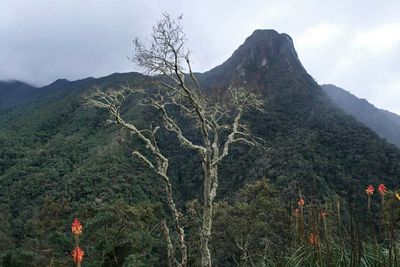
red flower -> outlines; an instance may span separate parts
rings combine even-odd
[[[311,245],[317,245],[318,243],[318,235],[313,233],[311,233],[309,239],[310,246]]]
[[[381,196],[382,194],[382,196],[385,195],[387,193],[387,189],[385,185],[384,184],[380,184],[378,187],[378,190]]]
[[[301,197],[298,202],[299,207],[300,206],[304,206],[305,202],[303,198]]]
[[[82,260],[84,255],[84,251],[78,246],[76,246],[73,251],[72,254],[73,259],[75,263],[80,263]]]
[[[374,191],[374,187],[370,184],[370,186],[369,184],[365,191],[368,196],[371,196],[372,195]]]
[[[71,226],[72,233],[77,237],[82,233],[82,228],[83,228],[80,222],[77,218],[75,218]]]

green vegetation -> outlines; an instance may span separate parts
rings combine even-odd
[[[57,94],[46,99],[2,113],[0,137],[1,148],[0,177],[0,211],[0,252],[4,266],[47,266],[53,257],[55,266],[69,264],[73,245],[69,227],[74,217],[80,218],[86,229],[80,244],[85,251],[83,266],[149,266],[158,265],[166,259],[165,246],[159,226],[159,220],[168,209],[164,205],[164,195],[150,170],[130,156],[131,147],[136,140],[114,126],[105,124],[108,114],[81,106],[82,95],[95,84],[102,86],[103,79],[75,90],[57,99]],[[389,188],[395,188],[399,171],[399,150],[377,138],[373,133],[344,115],[324,105],[310,120],[307,112],[295,115],[290,106],[277,110],[270,106],[265,114],[251,114],[245,118],[257,136],[262,137],[270,153],[264,154],[238,146],[223,164],[219,207],[215,214],[215,230],[211,244],[217,266],[226,266],[251,264],[243,253],[261,255],[253,257],[252,261],[259,261],[266,244],[261,241],[269,242],[266,265],[282,257],[294,263],[300,260],[314,262],[313,248],[296,242],[293,238],[295,232],[291,208],[295,206],[301,188],[308,204],[311,199],[325,204],[325,197],[337,193],[345,203],[352,201],[354,208],[361,211],[359,221],[360,232],[367,228],[364,186],[371,182],[385,182]],[[164,131],[162,146],[172,157],[172,175],[178,199],[187,219],[185,228],[192,243],[197,241],[191,230],[198,225],[190,205],[199,195],[201,169],[193,169],[195,157],[179,145]],[[343,260],[352,261],[351,239],[344,239],[345,243],[341,246],[341,235],[331,246],[332,261],[340,260],[333,258],[343,256]],[[267,175],[276,189],[271,192],[267,190],[258,199],[251,186],[245,187],[239,196],[235,193],[247,183],[251,183]],[[130,117],[143,123],[155,115],[150,111],[134,105],[125,111]],[[366,239],[362,239],[364,261],[378,250]],[[248,252],[244,252],[237,246],[237,242],[245,242],[249,234]],[[189,251],[192,265],[199,259],[198,251]],[[328,219],[335,225],[334,213]],[[342,224],[349,228],[348,217]],[[115,75],[115,83],[124,79]],[[116,235],[123,224],[124,232]],[[319,253],[325,253],[324,242]],[[349,208],[344,205],[344,213]],[[287,226],[290,217],[291,227]],[[238,243],[243,248],[244,243]]]
[[[264,153],[238,144],[224,161],[220,170],[220,184],[211,247],[216,266],[287,266],[340,265],[389,266],[389,259],[394,260],[393,241],[398,246],[399,224],[399,202],[390,192],[382,209],[375,193],[369,218],[365,185],[384,183],[390,189],[397,190],[400,172],[400,150],[385,142],[363,125],[331,106],[318,86],[307,73],[282,52],[278,57],[262,52],[242,50],[233,55],[241,62],[250,85],[265,97],[265,112],[253,111],[242,118],[268,150]],[[48,266],[53,260],[53,266],[67,266],[72,263],[71,253],[74,245],[70,225],[75,217],[80,219],[85,229],[79,244],[86,253],[81,266],[166,266],[166,247],[159,224],[162,218],[169,218],[162,186],[156,181],[157,177],[131,155],[132,149],[138,146],[137,140],[121,129],[106,122],[107,112],[82,107],[82,100],[95,86],[105,88],[127,83],[132,86],[146,87],[146,77],[137,73],[127,74],[116,74],[100,79],[87,79],[75,82],[59,81],[46,88],[46,93],[26,104],[1,111],[0,116],[0,260],[3,266]],[[160,148],[171,158],[170,169],[175,194],[183,219],[189,245],[190,266],[197,266],[200,259],[196,233],[200,220],[198,216],[202,192],[201,181],[202,173],[195,155],[182,147],[170,133],[161,128]],[[123,116],[145,126],[160,125],[159,117],[151,110],[136,104],[136,100],[131,98],[123,112]],[[268,70],[258,69],[257,64],[244,64],[250,53],[271,58]],[[200,75],[200,81],[210,92],[217,87],[218,71]],[[300,194],[305,198],[303,229],[293,214]],[[236,65],[222,65],[227,83],[234,78]],[[308,244],[311,232],[319,236],[318,246]],[[319,215],[321,211],[327,213],[325,226]],[[336,207],[338,198],[341,204],[340,221]],[[196,137],[188,122],[187,133]],[[253,45],[242,49],[254,49]]]
[[[362,199],[364,204],[355,211],[355,207],[347,201],[336,196],[319,199],[304,197],[304,204],[294,200],[284,202],[280,193],[269,184],[268,180],[263,179],[252,184],[246,185],[235,197],[232,203],[220,202],[215,215],[215,232],[213,241],[216,266],[365,266],[396,266],[400,265],[398,241],[400,201],[392,192],[386,193],[382,202],[377,192],[373,198],[373,202],[370,221],[366,229],[364,221],[368,216],[367,197],[364,193]]]

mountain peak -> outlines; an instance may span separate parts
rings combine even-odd
[[[231,81],[238,78],[245,81],[252,80],[262,77],[266,73],[273,69],[279,73],[284,72],[289,74],[298,73],[306,73],[299,59],[295,50],[292,38],[287,33],[279,33],[272,29],[262,30],[258,29],[253,32],[237,50],[233,53],[231,57],[222,64],[203,74],[209,79],[214,80],[218,84],[218,80]]]
[[[284,59],[288,63],[293,63],[301,65],[294,47],[292,39],[288,34],[282,33],[281,34],[274,30],[255,30],[233,54],[231,58],[235,61],[240,61],[240,64],[245,65],[254,65],[254,63],[258,63],[260,67],[267,69],[275,61],[279,59]]]
[[[276,49],[280,49],[280,46],[284,45],[288,46],[294,50],[292,38],[287,34],[285,33],[279,33],[275,30],[271,29],[257,29],[246,39],[244,44],[255,46],[262,46],[263,48]]]

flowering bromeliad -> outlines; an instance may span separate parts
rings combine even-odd
[[[80,222],[77,218],[75,218],[71,226],[71,230],[74,236],[75,236],[75,240],[76,242],[75,247],[72,253],[72,257],[76,267],[80,267],[81,265],[81,261],[83,260],[84,252],[79,246],[79,236],[82,234],[83,228]]]
[[[73,251],[72,254],[73,260],[77,266],[79,266],[82,260],[84,255],[84,251],[78,246],[76,246]]]
[[[318,235],[313,233],[311,233],[309,239],[309,241],[310,245],[315,246],[319,245],[318,244]]]
[[[371,185],[368,185],[365,191],[368,196],[369,196],[373,195],[374,191],[374,187],[370,184]]]
[[[387,189],[385,185],[384,184],[380,184],[378,187],[378,190],[381,196],[383,196],[387,193]]]
[[[371,208],[371,196],[372,196],[374,192],[374,188],[370,183],[370,186],[369,184],[365,190],[366,193],[368,197],[368,212],[370,212]]]
[[[71,226],[72,233],[73,233],[75,237],[79,237],[79,236],[82,232],[82,228],[83,228],[80,222],[77,218],[75,218]]]

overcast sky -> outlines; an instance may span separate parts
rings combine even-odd
[[[15,79],[42,86],[60,78],[75,79],[105,76],[115,72],[126,72],[138,70],[127,58],[133,54],[132,40],[137,36],[144,40],[151,31],[151,27],[161,16],[164,11],[174,15],[184,14],[183,27],[189,39],[188,46],[193,51],[194,69],[198,71],[205,71],[223,62],[256,29],[274,29],[292,36],[299,57],[305,67],[318,83],[331,83],[343,88],[362,98],[366,99],[378,107],[387,109],[400,114],[400,1],[394,0],[378,1],[374,0],[340,1],[305,0],[301,1],[280,0],[276,1],[212,0],[193,1],[151,0],[136,1],[52,0],[0,0],[0,80]]]

